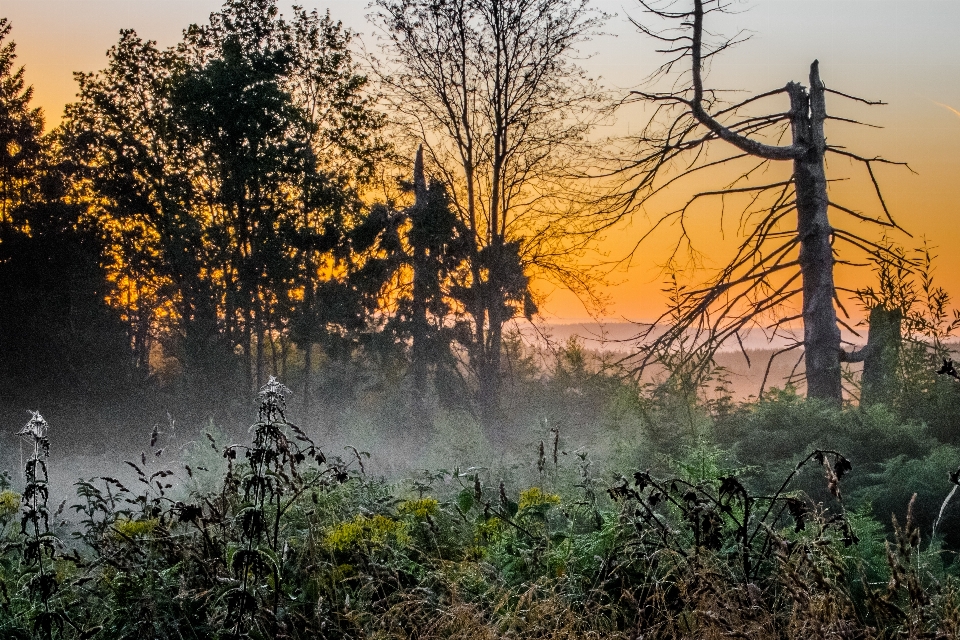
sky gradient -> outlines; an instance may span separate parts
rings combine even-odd
[[[739,12],[707,27],[730,34],[741,28],[751,30],[753,38],[717,59],[708,80],[711,87],[752,91],[770,90],[793,80],[805,83],[810,62],[818,58],[826,86],[867,98],[884,100],[889,105],[871,108],[828,96],[828,112],[881,125],[883,129],[854,128],[842,123],[828,123],[828,140],[870,157],[877,155],[908,162],[916,175],[904,169],[883,167],[877,171],[890,207],[900,224],[913,233],[915,239],[902,238],[909,245],[918,245],[924,237],[938,249],[937,279],[960,303],[960,194],[960,1],[947,0],[757,0],[734,5]],[[19,63],[26,66],[27,79],[35,88],[35,103],[44,109],[49,127],[55,124],[76,91],[73,71],[96,71],[106,65],[105,51],[117,41],[120,28],[130,28],[165,47],[174,44],[187,24],[203,21],[222,4],[219,0],[1,0],[0,15],[11,19]],[[640,8],[631,0],[597,0],[595,6],[613,15],[603,36],[586,45],[584,53],[594,54],[582,64],[611,89],[625,90],[636,85],[662,61],[653,42],[638,34],[625,15],[642,19]],[[632,261],[630,269],[612,275],[619,284],[607,289],[612,301],[605,314],[608,318],[649,319],[663,308],[660,270],[671,235],[658,236]],[[378,40],[365,20],[367,0],[302,0],[303,7],[325,10],[361,35],[366,48],[374,50]],[[865,209],[874,205],[866,172],[832,160],[827,176],[851,178],[836,188]],[[698,213],[697,231],[709,266],[720,266],[723,251],[710,252],[733,241],[728,226],[724,240],[718,240],[719,218],[709,207]],[[603,247],[611,255],[621,255],[645,229],[650,220],[640,213],[632,222],[608,236]],[[584,317],[584,310],[569,294],[558,291],[550,294],[545,310],[554,321]],[[642,123],[642,114],[625,112],[609,133],[635,131]],[[869,271],[847,272],[838,274],[841,285],[862,286],[871,282]]]

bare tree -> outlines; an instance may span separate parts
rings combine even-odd
[[[571,258],[590,237],[589,213],[576,207],[565,182],[584,147],[586,134],[601,116],[602,93],[576,64],[577,47],[594,33],[606,16],[590,8],[588,0],[374,0],[372,19],[382,28],[388,64],[377,64],[395,122],[412,138],[422,142],[430,165],[447,187],[454,208],[471,239],[467,264],[450,293],[458,302],[462,321],[471,331],[465,346],[478,380],[480,417],[487,426],[494,424],[500,378],[503,327],[511,318],[536,312],[528,283],[533,275],[546,275],[577,291],[587,291],[589,282]]]
[[[832,224],[830,210],[849,219],[883,228],[900,229],[887,208],[873,168],[878,163],[897,164],[878,157],[866,157],[827,143],[824,126],[827,120],[861,123],[826,113],[826,93],[873,106],[882,103],[860,99],[825,87],[817,60],[810,65],[809,88],[795,82],[733,103],[722,101],[720,92],[705,87],[705,71],[714,56],[744,39],[742,32],[732,38],[713,38],[703,25],[708,14],[726,12],[730,3],[723,0],[638,0],[653,21],[666,21],[670,26],[660,30],[634,21],[641,32],[658,40],[669,59],[656,72],[654,80],[676,79],[668,92],[634,91],[629,99],[654,105],[655,115],[639,137],[640,151],[616,168],[627,179],[620,203],[624,211],[634,210],[685,178],[698,177],[725,166],[738,165],[737,178],[714,190],[697,190],[682,206],[659,216],[653,228],[672,222],[678,223],[687,242],[687,218],[692,206],[707,199],[747,198],[749,203],[742,211],[740,223],[745,235],[732,260],[704,287],[686,291],[678,321],[661,334],[654,324],[647,333],[641,368],[665,345],[693,334],[700,345],[696,356],[706,361],[725,340],[741,340],[744,331],[760,325],[776,334],[788,321],[803,320],[803,339],[789,348],[803,346],[808,396],[838,403],[842,401],[841,360],[850,359],[841,348],[840,320],[834,302],[842,309],[833,277],[840,243],[882,258],[888,249],[860,233]],[[824,162],[828,154],[863,164],[878,199],[880,216],[872,216],[830,199]],[[757,114],[754,110],[759,101],[782,95],[789,99],[789,110]],[[769,163],[787,163],[793,166],[785,180],[760,181]],[[803,309],[799,315],[776,314],[770,325],[761,325],[761,320],[800,295]],[[717,144],[724,147],[722,157],[708,156],[707,149]]]

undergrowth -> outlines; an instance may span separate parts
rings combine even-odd
[[[859,470],[842,451],[816,446],[799,458],[784,451],[781,477],[736,463],[735,454],[702,437],[677,451],[661,470],[627,469],[611,475],[598,471],[587,451],[564,451],[559,427],[546,425],[523,484],[482,467],[438,469],[395,484],[366,475],[366,453],[351,448],[345,458],[327,454],[286,417],[286,387],[272,379],[258,394],[258,412],[246,444],[221,445],[213,432],[179,464],[164,468],[156,428],[141,459],[127,462],[135,483],[108,476],[78,481],[69,519],[48,508],[48,451],[56,445],[56,431],[37,412],[20,432],[29,446],[21,491],[8,474],[0,474],[0,637],[14,639],[251,638],[951,638],[960,633],[960,589],[942,539],[926,539],[916,515],[917,496],[906,498],[887,533],[866,501],[848,507]],[[831,419],[827,411],[786,396],[759,403],[740,417],[778,434],[778,421]],[[895,474],[895,467],[866,464],[870,475]],[[888,424],[877,411],[862,418],[872,426]]]

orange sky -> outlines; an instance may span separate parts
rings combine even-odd
[[[826,86],[864,97],[884,99],[889,106],[869,108],[828,97],[828,111],[881,125],[883,129],[857,129],[842,123],[828,124],[828,141],[868,155],[907,161],[918,175],[896,168],[881,168],[878,172],[895,217],[918,238],[924,236],[939,248],[938,281],[960,302],[960,182],[960,2],[950,0],[757,0],[735,4],[740,13],[708,26],[729,34],[742,27],[754,31],[753,39],[717,59],[708,81],[711,87],[755,91],[782,87],[789,79],[805,82],[810,61],[818,57]],[[28,81],[35,86],[35,102],[44,108],[49,124],[54,124],[76,91],[71,72],[103,68],[107,48],[117,40],[120,28],[131,28],[164,46],[175,43],[186,24],[202,21],[221,4],[220,0],[1,0],[0,15],[10,18],[21,64],[26,65]],[[624,15],[642,16],[634,0],[597,0],[596,6],[616,15],[608,24],[609,35],[595,40],[584,51],[596,53],[582,64],[609,87],[632,87],[660,63],[653,43],[637,34]],[[671,234],[656,236],[633,260],[630,270],[613,275],[621,283],[607,290],[613,301],[605,314],[611,318],[648,319],[663,308],[659,271]],[[378,43],[364,19],[366,0],[303,0],[304,7],[324,9],[362,35],[368,49]],[[719,266],[723,257],[716,208],[701,208],[694,228],[702,250]],[[849,175],[852,180],[839,186],[849,201],[869,205],[869,181],[863,172],[833,160],[828,168],[829,176]],[[623,251],[644,231],[649,219],[637,214],[631,223],[608,235],[603,248],[613,256]],[[552,292],[544,309],[552,320],[581,318],[585,312],[569,293]],[[640,112],[624,113],[611,132],[636,131],[642,124]],[[857,286],[869,283],[869,273],[840,273],[841,284]],[[725,237],[728,245],[734,229],[728,226]]]

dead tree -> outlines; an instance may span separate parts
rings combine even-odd
[[[809,68],[809,88],[795,82],[732,104],[721,101],[719,91],[705,88],[705,67],[714,56],[744,39],[740,34],[711,43],[703,22],[710,13],[724,12],[729,5],[722,0],[691,0],[689,10],[677,10],[677,0],[638,0],[652,19],[666,21],[673,26],[661,30],[633,21],[640,31],[665,45],[659,50],[671,57],[655,75],[661,80],[679,69],[680,78],[669,92],[634,91],[629,99],[655,105],[655,115],[639,137],[641,151],[617,167],[618,175],[629,177],[621,194],[624,211],[634,210],[679,181],[736,162],[747,163],[739,177],[718,189],[697,191],[683,206],[659,217],[653,228],[678,221],[687,242],[686,216],[694,204],[709,198],[747,197],[749,204],[743,209],[740,223],[746,234],[734,257],[706,286],[686,292],[679,320],[662,334],[657,321],[646,333],[640,368],[665,346],[692,335],[699,346],[696,356],[706,363],[720,344],[731,339],[740,341],[744,332],[757,325],[776,334],[790,321],[803,320],[803,339],[793,346],[803,346],[808,397],[841,403],[841,324],[834,303],[841,307],[833,277],[840,243],[882,258],[886,247],[830,221],[830,211],[883,228],[902,230],[890,215],[875,174],[875,163],[897,164],[878,157],[866,157],[827,143],[824,126],[828,119],[860,124],[851,119],[828,115],[825,97],[829,94],[869,105],[883,104],[854,97],[825,87],[816,60]],[[863,164],[879,201],[880,216],[872,216],[829,199],[825,162],[828,153]],[[759,183],[754,179],[772,162],[792,164],[789,178]],[[756,115],[752,110],[759,101],[783,95],[789,99],[789,109]],[[803,309],[799,315],[778,317],[764,325],[761,320],[801,296]],[[719,159],[708,159],[706,147],[725,144],[729,152]]]
[[[903,315],[900,309],[888,309],[882,306],[877,306],[870,310],[868,340],[865,349],[844,356],[847,361],[858,361],[861,356],[864,363],[860,401],[861,407],[890,399],[897,389],[896,371],[900,358],[900,352],[903,339],[902,333]]]

